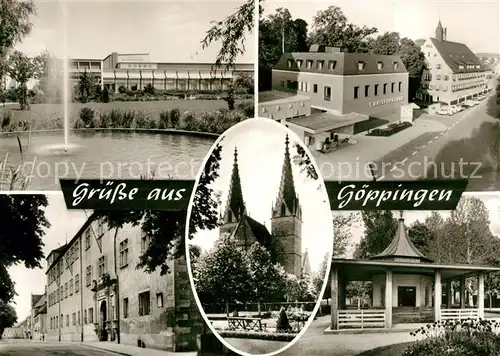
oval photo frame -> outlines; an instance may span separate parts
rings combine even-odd
[[[241,355],[276,355],[293,346],[307,330],[320,308],[330,272],[333,246],[333,221],[327,192],[318,167],[309,151],[294,132],[272,119],[256,118],[243,121],[225,131],[214,143],[201,165],[188,206],[186,228],[186,257],[190,282],[194,298],[204,321],[211,331],[226,348]],[[304,236],[311,236],[307,241]]]

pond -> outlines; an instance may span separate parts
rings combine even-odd
[[[60,190],[59,179],[139,179],[143,176],[153,174],[155,179],[194,179],[205,156],[216,138],[194,136],[181,134],[159,133],[103,132],[70,133],[68,151],[64,151],[63,136],[62,132],[34,133],[30,139],[26,133],[19,136],[24,153],[24,160],[21,156],[17,136],[11,135],[0,138],[0,158],[2,162],[7,158],[7,167],[16,168],[20,166],[23,173],[34,175],[28,190]]]

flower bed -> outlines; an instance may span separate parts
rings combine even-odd
[[[370,131],[367,135],[368,136],[380,136],[387,137],[397,133],[412,126],[412,124],[408,122],[402,122],[400,123],[395,123],[389,124],[386,128],[380,129],[374,129]]]
[[[292,333],[284,333],[262,332],[236,331],[227,331],[218,331],[219,335],[225,338],[235,338],[254,339],[258,339],[272,341],[280,341],[289,342],[293,340],[298,334]]]

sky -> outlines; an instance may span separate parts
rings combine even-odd
[[[212,185],[213,190],[222,192],[220,212],[226,207],[234,156],[234,150],[237,145],[238,153],[239,171],[242,187],[243,197],[249,216],[259,222],[263,223],[270,230],[271,209],[278,195],[284,158],[285,144],[285,136],[288,131],[290,142],[290,154],[292,158],[296,154],[295,143],[299,140],[292,132],[282,125],[273,121],[255,119],[245,121],[235,126],[224,135],[219,177]],[[305,173],[301,173],[299,167],[292,162],[292,166],[295,185],[302,208],[303,221],[302,232],[302,251],[308,251],[312,271],[317,270],[327,253],[331,253],[333,230],[331,222],[331,213],[328,198],[321,181],[309,179]],[[212,247],[219,235],[218,228],[210,231],[206,230],[198,232],[191,242],[206,250]]]
[[[54,56],[59,57],[64,56],[63,35],[66,25],[69,58],[92,58],[103,59],[112,52],[125,53],[150,53],[150,61],[173,62],[202,62],[213,63],[220,46],[216,44],[202,51],[200,41],[205,37],[205,33],[211,26],[211,21],[221,21],[243,4],[244,0],[223,0],[215,1],[205,0],[171,1],[167,0],[157,1],[105,0],[84,1],[68,0],[63,3],[52,0],[35,0],[38,14],[32,18],[34,27],[31,33],[17,48],[31,56],[39,53],[46,49]],[[253,63],[255,56],[255,37],[249,33],[245,44],[246,54],[237,59],[237,63]],[[62,10],[66,5],[66,12]]]
[[[473,196],[483,201],[489,213],[490,227],[492,233],[500,238],[500,193],[464,193],[463,196]],[[431,215],[432,211],[404,211],[403,216],[407,229],[413,222],[418,221],[424,222],[427,217]],[[350,253],[354,252],[355,245],[360,241],[364,234],[364,225],[362,221],[360,221],[352,225],[350,229],[352,236],[350,247]],[[451,211],[438,211],[445,220],[450,215]],[[394,217],[400,217],[400,212],[398,211],[393,211]],[[349,212],[333,212],[333,214],[349,214]]]
[[[51,193],[47,195],[49,204],[45,209],[45,215],[52,227],[45,229],[45,234],[42,240],[44,244],[43,250],[45,257],[53,250],[71,240],[84,223],[87,217],[86,212],[79,210],[74,210],[68,211],[63,197],[62,193]],[[30,313],[31,294],[43,294],[45,289],[46,279],[45,271],[47,267],[46,261],[42,260],[42,269],[27,269],[23,265],[19,265],[9,268],[9,273],[12,279],[15,283],[15,289],[18,295],[14,299],[14,306],[16,310],[18,318],[18,322],[22,322]]]
[[[426,0],[352,0],[312,1],[296,0],[282,1],[266,0],[264,4],[266,15],[274,13],[277,8],[283,7],[289,10],[293,18],[302,18],[310,25],[309,29],[318,10],[325,10],[331,5],[339,6],[350,22],[360,26],[378,27],[380,33],[396,31],[404,37],[408,37],[414,40],[422,38],[433,37],[439,18],[443,26],[447,28],[448,40],[467,44],[474,53],[482,52],[499,53],[500,31],[499,19],[500,15],[500,3],[496,0],[442,0],[438,1]]]

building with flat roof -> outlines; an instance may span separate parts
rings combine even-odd
[[[426,57],[426,68],[423,73],[422,80],[422,90],[417,94],[417,98],[422,100],[430,104],[435,103],[443,103],[452,105],[460,103],[491,91],[490,83],[493,75],[492,69],[483,65],[480,60],[469,48],[466,44],[447,40],[447,29],[443,27],[439,20],[435,33],[435,37],[428,38],[421,47]]]
[[[169,274],[162,276],[159,270],[149,273],[136,269],[140,256],[147,250],[149,239],[142,232],[140,226],[126,225],[117,232],[109,230],[105,224],[93,214],[67,244],[51,252],[47,257],[47,341],[73,341],[78,342],[105,341],[170,351],[196,350],[196,332],[191,323],[193,316],[186,262],[182,259],[171,261]]]
[[[345,53],[339,48],[312,45],[309,52],[291,53],[284,53],[272,71],[273,93],[283,93],[282,97],[276,96],[275,100],[259,100],[259,116],[282,121],[291,129],[308,145],[315,145],[318,150],[323,146],[323,142],[341,135],[353,135],[355,123],[368,120],[373,116],[380,118],[400,116],[403,108],[408,105],[408,74],[400,56],[390,56],[354,53]]]
[[[69,76],[75,83],[84,72],[91,73],[102,87],[106,86],[110,90],[117,92],[121,86],[128,90],[141,90],[149,84],[158,90],[193,91],[210,91],[223,90],[237,77],[244,75],[254,77],[254,63],[236,63],[233,68],[226,69],[224,64],[219,68],[215,68],[212,63],[179,63],[157,62],[151,61],[148,53],[122,54],[114,52],[103,59],[93,58],[74,58],[69,60]],[[61,77],[63,68],[63,60],[54,58],[53,63],[54,75]],[[14,80],[6,78],[6,87],[9,88],[17,86]]]

